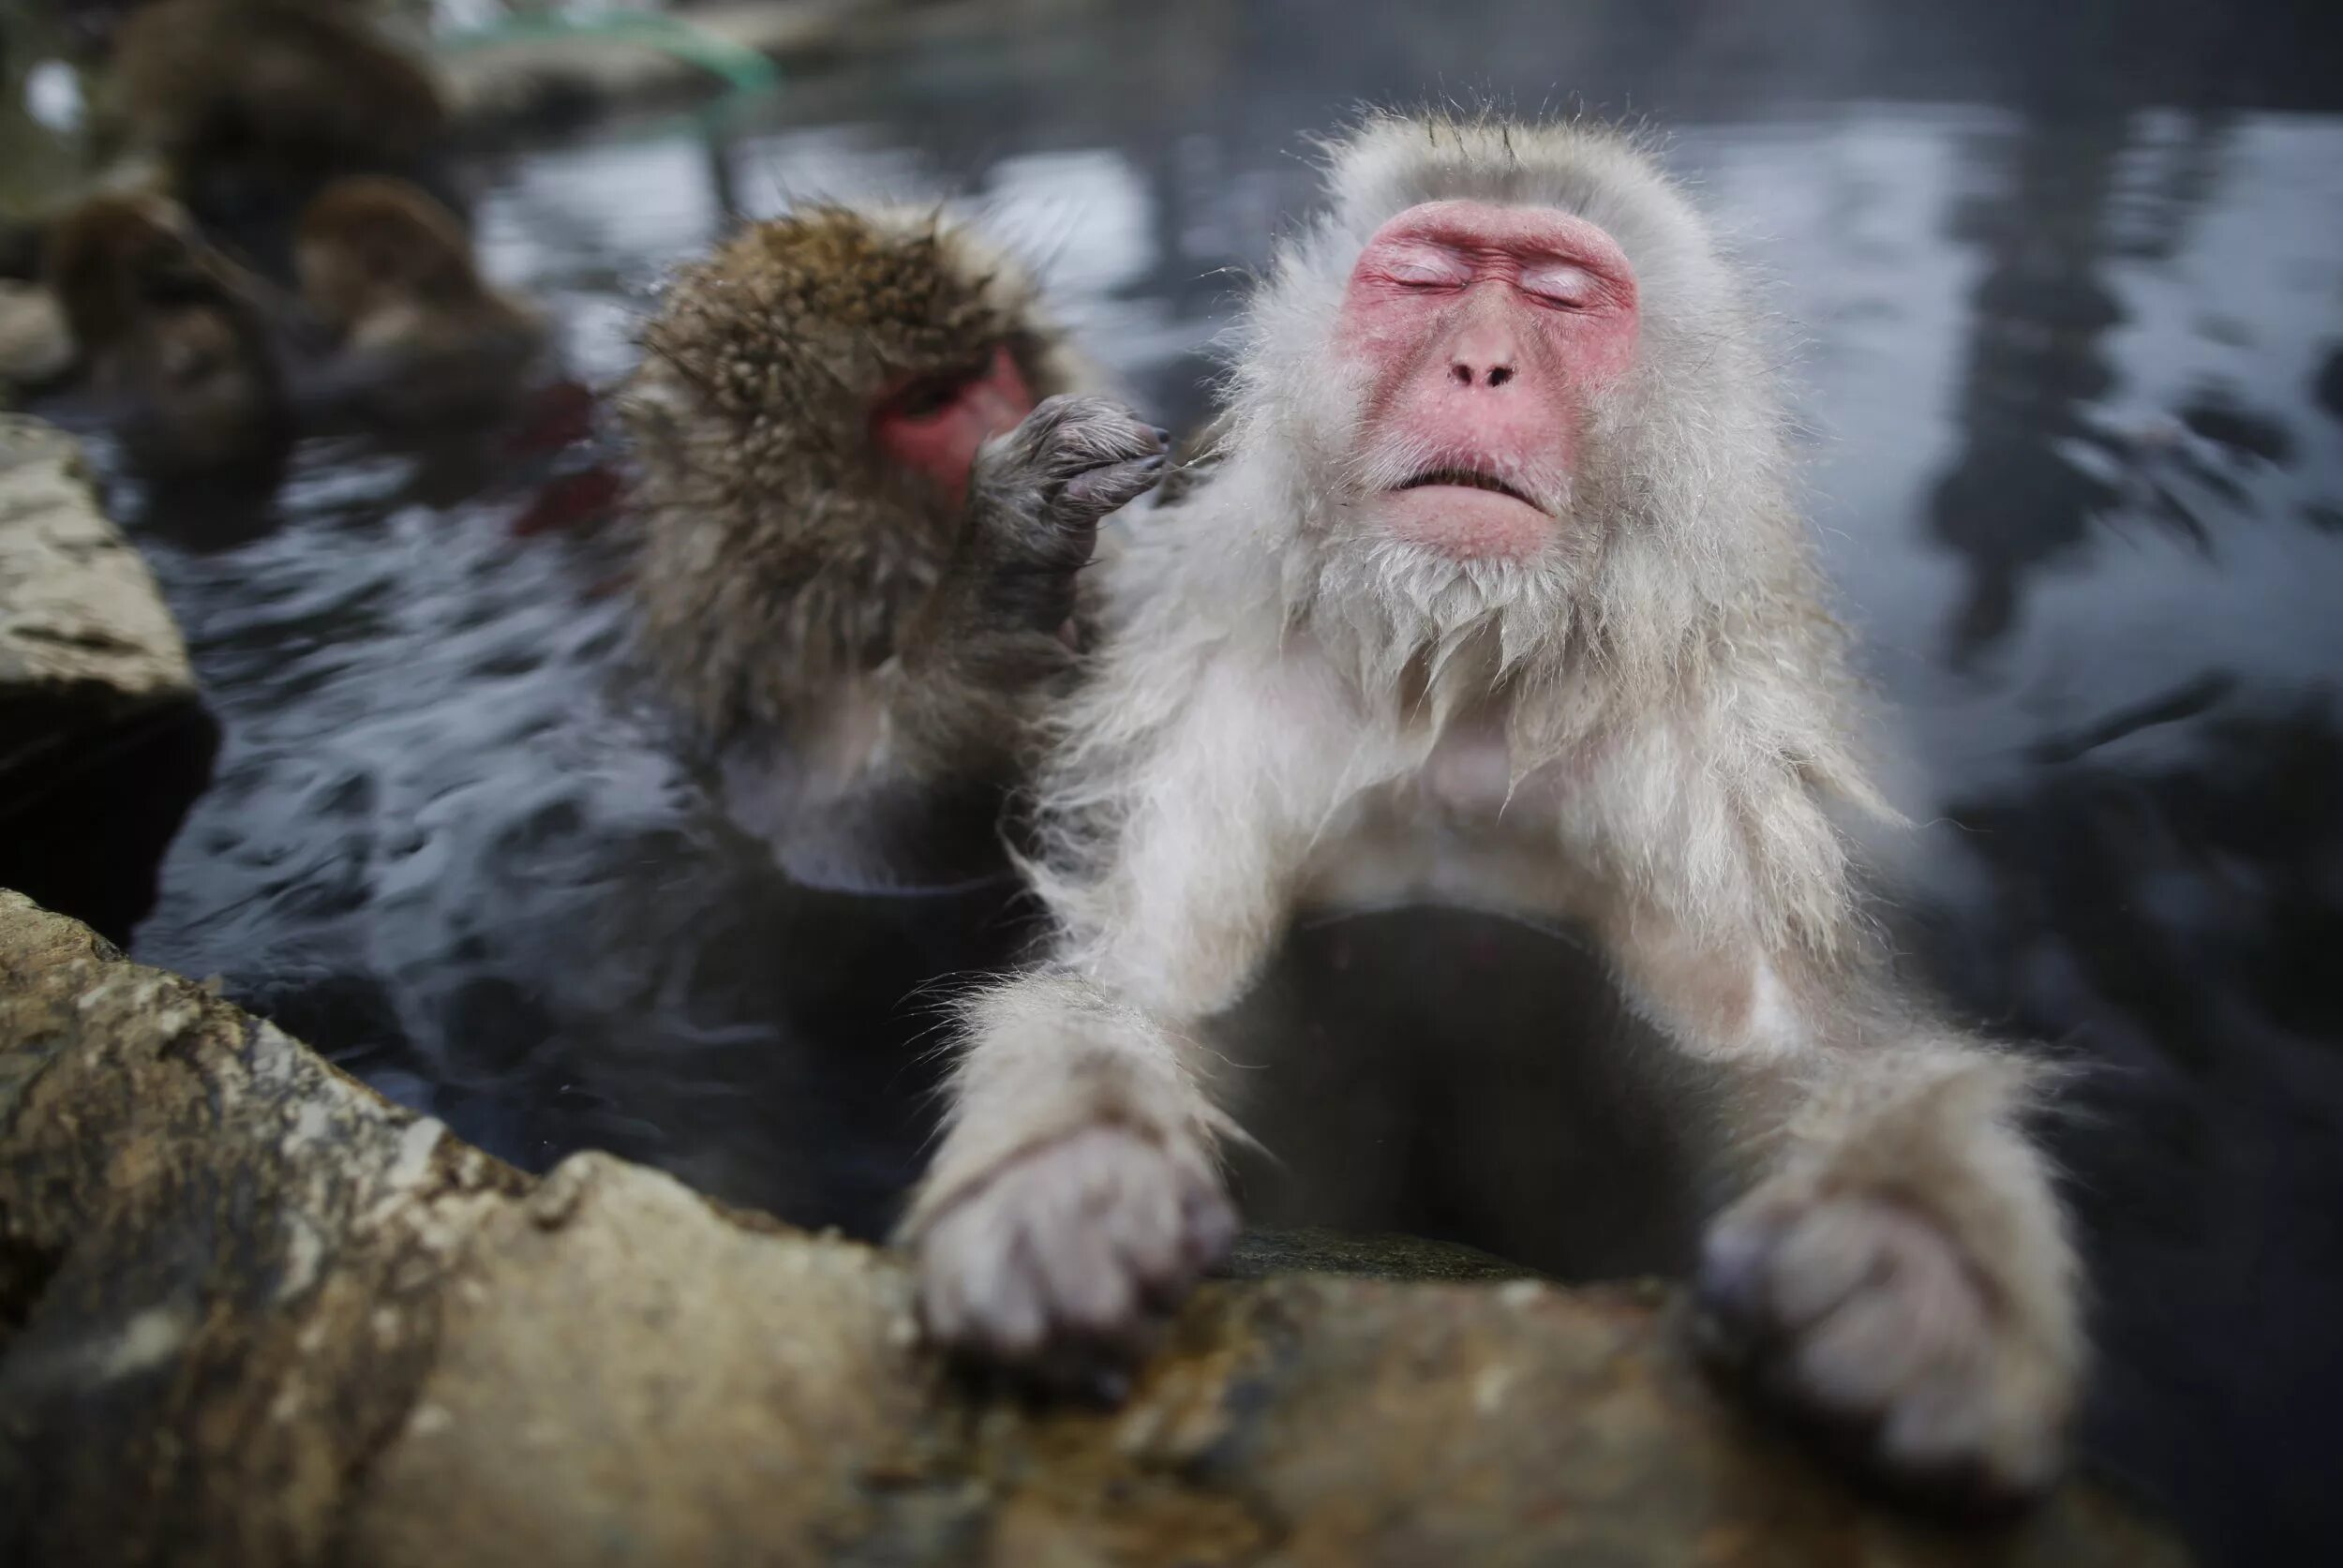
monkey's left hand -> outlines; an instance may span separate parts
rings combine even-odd
[[[2060,1284],[2043,1260],[2066,1257],[2046,1196],[1991,1169],[1949,1177],[1933,1203],[1856,1181],[1840,1187],[1829,1171],[1779,1176],[1724,1215],[1707,1238],[1699,1280],[1704,1349],[1762,1398],[1801,1420],[1871,1476],[1911,1500],[1965,1512],[1997,1509],[2038,1494],[2053,1479],[2074,1394],[2074,1333]]]

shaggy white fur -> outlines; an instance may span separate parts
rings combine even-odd
[[[1184,1282],[1225,1227],[1225,1210],[1193,1191],[1231,1127],[1214,1097],[1206,1022],[1239,997],[1301,903],[1315,897],[1435,897],[1582,919],[1602,938],[1629,997],[1686,1053],[1724,1075],[1746,1194],[1713,1223],[1703,1281],[1715,1337],[1771,1396],[1858,1430],[1872,1460],[1902,1478],[2023,1492],[2053,1473],[2082,1361],[2076,1267],[2042,1158],[2016,1128],[2031,1076],[2017,1059],[1955,1035],[1892,988],[1858,903],[1847,814],[1891,817],[1860,756],[1858,714],[1792,495],[1776,375],[1741,277],[1687,200],[1630,137],[1582,125],[1376,116],[1330,151],[1327,210],[1285,242],[1246,316],[1216,473],[1182,503],[1134,518],[1128,548],[1101,571],[1103,645],[1082,692],[1058,712],[1038,789],[1044,848],[1029,869],[1059,928],[1048,965],[970,1006],[947,1136],[906,1224],[936,1337],[1014,1360],[1127,1335],[1145,1303]],[[1550,545],[1530,560],[1456,560],[1362,525],[1360,502],[1423,461],[1367,432],[1363,378],[1336,338],[1348,277],[1369,235],[1410,206],[1455,198],[1563,210],[1600,224],[1634,267],[1643,310],[1635,366],[1593,404],[1576,473],[1509,473],[1557,516]]]

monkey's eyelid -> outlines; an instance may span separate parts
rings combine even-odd
[[[1426,244],[1391,246],[1381,258],[1380,274],[1388,280],[1407,287],[1447,286],[1460,285],[1470,280],[1471,271],[1441,247]]]
[[[1390,281],[1409,289],[1461,287],[1468,279],[1456,272],[1427,266],[1402,263],[1387,269],[1385,275]]]
[[[961,381],[933,378],[913,382],[884,400],[883,412],[891,417],[917,419],[932,417],[944,411],[960,399],[966,383]]]
[[[1524,270],[1520,283],[1524,290],[1549,303],[1580,306],[1595,303],[1602,291],[1600,280],[1589,270],[1568,263],[1553,262]]]

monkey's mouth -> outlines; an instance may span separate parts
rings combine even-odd
[[[1482,470],[1453,467],[1427,470],[1395,487],[1402,491],[1431,486],[1454,486],[1479,489],[1500,495],[1537,509],[1537,502],[1523,491],[1496,475]]]

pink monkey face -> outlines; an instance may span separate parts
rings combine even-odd
[[[1341,351],[1358,360],[1367,389],[1361,468],[1375,478],[1374,516],[1395,534],[1459,559],[1524,559],[1546,545],[1566,510],[1589,399],[1633,365],[1639,321],[1635,278],[1624,254],[1607,233],[1587,219],[1555,210],[1445,200],[1411,207],[1383,225],[1367,243],[1350,278],[1340,321]]]
[[[987,440],[1014,428],[1033,409],[1036,402],[1012,351],[1003,344],[981,367],[966,374],[926,377],[896,389],[882,399],[872,416],[873,440],[883,457],[929,478],[956,506],[963,498],[977,448]]]

